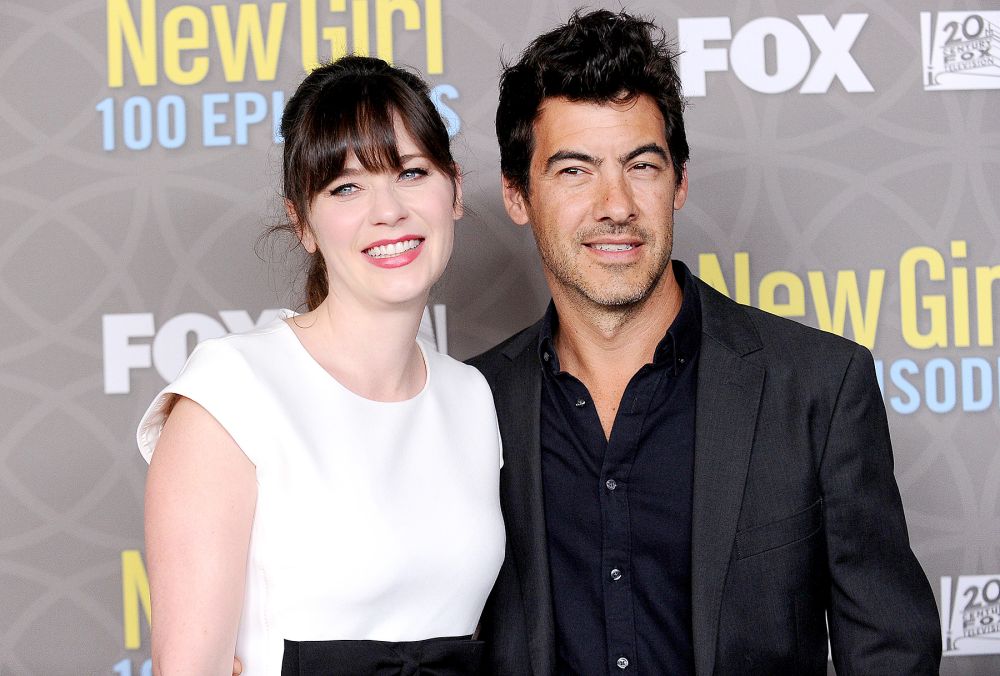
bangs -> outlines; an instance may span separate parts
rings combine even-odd
[[[353,155],[364,170],[373,173],[397,172],[404,169],[394,122],[398,120],[421,154],[455,181],[456,169],[450,150],[447,130],[429,97],[427,87],[417,76],[370,57],[344,57],[338,61],[316,69],[306,77],[290,100],[282,116],[281,130],[284,140],[283,163],[283,186],[286,203],[293,208],[300,223],[307,223],[312,200],[343,172],[346,164]]]
[[[395,118],[403,120],[403,116],[398,113],[400,102],[396,100],[399,94],[379,78],[345,78],[333,86],[326,86],[317,98],[312,117],[306,124],[309,129],[302,137],[311,137],[313,141],[308,148],[301,148],[297,160],[310,199],[317,194],[342,172],[349,157],[353,154],[365,170],[373,172],[401,170],[402,164],[393,122]]]

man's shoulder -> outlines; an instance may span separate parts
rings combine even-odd
[[[477,355],[466,360],[466,363],[476,368],[490,380],[495,375],[509,368],[514,360],[526,350],[537,343],[537,339],[540,322],[535,323],[518,331],[491,348]]]
[[[789,343],[799,344],[804,347],[838,351],[852,351],[861,346],[847,338],[802,323],[796,320],[777,315],[761,309],[748,306],[742,306],[754,324],[765,341],[774,341],[782,344]]]
[[[699,290],[702,300],[703,330],[710,337],[721,337],[734,335],[734,324],[745,323],[747,335],[752,336],[748,341],[758,342],[758,349],[762,356],[770,361],[819,361],[824,362],[848,360],[859,352],[871,354],[866,348],[844,337],[806,325],[792,319],[776,315],[761,309],[738,303],[701,281]]]

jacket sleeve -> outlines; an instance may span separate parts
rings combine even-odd
[[[901,500],[893,472],[893,458],[885,410],[876,380],[870,352],[858,346],[847,367],[833,411],[820,469],[831,588],[828,621],[833,659],[837,674],[938,674],[942,648],[938,612],[928,580],[910,548]]]

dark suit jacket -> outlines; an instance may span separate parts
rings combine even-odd
[[[852,342],[734,302],[698,280],[703,328],[697,387],[692,539],[692,603],[695,667],[699,676],[739,674],[795,675],[827,673],[827,617],[834,662],[839,674],[937,674],[941,650],[939,621],[932,591],[910,548],[893,465],[887,422],[869,351]],[[539,432],[541,372],[537,357],[538,323],[471,361],[489,380],[497,405],[505,459],[499,490],[507,528],[507,557],[483,615],[481,629],[492,674],[548,676],[555,672],[554,630],[541,481]]]

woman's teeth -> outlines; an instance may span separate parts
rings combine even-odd
[[[363,252],[373,258],[384,258],[398,255],[406,251],[416,248],[423,241],[418,239],[413,239],[389,244],[372,247]]]

